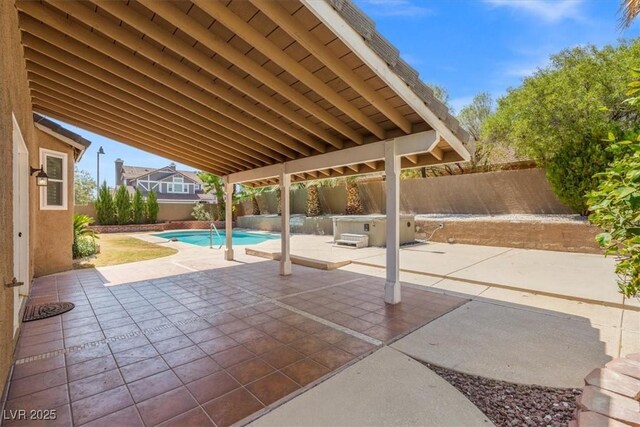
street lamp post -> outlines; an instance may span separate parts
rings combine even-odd
[[[102,147],[101,145],[97,153],[97,190],[99,193],[100,183],[100,168],[99,157],[102,153],[103,156],[105,153]]]

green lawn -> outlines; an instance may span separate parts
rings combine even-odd
[[[100,247],[100,253],[93,257],[83,260],[77,264],[76,268],[84,268],[101,267],[147,260],[169,256],[179,252],[175,249],[151,243],[127,235],[115,234],[100,234],[97,242]]]

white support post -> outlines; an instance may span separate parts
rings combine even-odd
[[[290,245],[290,189],[291,175],[286,173],[285,172],[284,167],[279,175],[279,179],[281,206],[281,249],[280,274],[284,276],[291,274]]]
[[[225,187],[225,197],[226,201],[225,212],[225,226],[226,244],[224,256],[226,261],[230,261],[234,260],[234,256],[232,242],[232,235],[233,227],[232,229],[233,211],[233,183],[229,183],[227,178],[224,183]]]
[[[400,157],[396,152],[396,140],[386,141],[385,148],[386,199],[386,271],[385,294],[385,302],[389,304],[395,304],[401,302],[401,287],[399,277],[399,255],[400,231],[399,226],[400,214],[399,216],[400,200],[399,196],[400,190]]]

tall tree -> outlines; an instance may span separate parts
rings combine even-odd
[[[155,191],[151,190],[147,195],[146,204],[147,222],[152,224],[157,222],[158,215],[159,211],[159,204],[157,199],[157,195]]]
[[[76,166],[74,176],[74,197],[75,205],[86,205],[96,200],[94,195],[97,187],[95,180],[91,176],[89,172],[85,170],[79,170]]]
[[[110,225],[115,223],[115,214],[116,210],[112,194],[105,181],[100,188],[95,204],[97,219],[100,225]]]
[[[198,176],[203,183],[203,190],[207,193],[211,193],[215,195],[217,200],[216,200],[218,212],[218,220],[225,220],[226,210],[226,204],[225,199],[224,184],[221,177],[217,175],[205,172],[199,172]]]
[[[116,209],[116,220],[117,224],[122,225],[131,223],[131,197],[127,188],[122,185],[117,190],[115,194],[114,201]]]
[[[553,156],[560,146],[591,137],[594,131],[604,131],[613,126],[625,128],[640,119],[638,112],[623,102],[628,73],[640,56],[640,38],[627,42],[623,41],[617,46],[607,46],[601,49],[593,45],[564,50],[552,56],[550,65],[523,81],[520,87],[509,90],[506,96],[499,99],[496,113],[487,119],[483,136],[512,144],[518,154],[534,159],[542,164]]]
[[[499,100],[496,113],[488,118],[483,129],[483,137],[510,144],[519,155],[536,160],[540,166],[545,167],[547,176],[554,191],[561,201],[580,213],[588,213],[584,193],[592,190],[596,181],[591,178],[593,174],[603,172],[609,160],[605,152],[607,144],[602,141],[610,130],[617,133],[632,129],[640,122],[640,112],[628,102],[624,102],[628,74],[640,57],[640,38],[627,42],[623,41],[617,46],[607,46],[601,49],[594,46],[579,47],[565,50],[551,57],[551,64],[523,81],[522,86],[509,91],[507,95]]]

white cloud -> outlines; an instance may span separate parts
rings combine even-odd
[[[583,20],[581,5],[582,6],[583,0],[485,0],[485,2],[495,7],[504,7],[533,16],[540,19],[546,23],[555,23],[567,20]]]
[[[430,9],[416,4],[411,0],[362,0],[357,3],[366,8],[368,13],[378,16],[393,17],[403,17],[422,16],[434,12]]]

